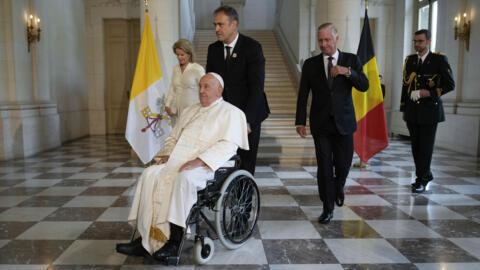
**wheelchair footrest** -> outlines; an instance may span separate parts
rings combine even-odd
[[[165,263],[167,266],[170,265],[177,266],[179,262],[179,257],[177,256],[172,256],[170,257],[166,257],[165,259]]]

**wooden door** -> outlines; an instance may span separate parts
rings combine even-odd
[[[133,79],[138,51],[140,42],[140,24],[139,19],[105,19],[104,24],[105,64],[106,96],[105,100],[106,116],[107,134],[124,134],[125,132],[129,100],[129,95]]]

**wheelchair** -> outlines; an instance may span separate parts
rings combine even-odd
[[[252,175],[247,171],[239,169],[241,160],[239,156],[235,155],[222,167],[215,171],[214,175],[214,179],[207,181],[205,189],[201,190],[197,192],[197,202],[193,205],[186,222],[187,228],[194,228],[193,233],[194,240],[193,253],[194,260],[198,264],[206,264],[213,256],[215,248],[213,240],[217,239],[228,249],[237,249],[244,245],[252,235],[258,219],[260,208],[260,197],[258,188]],[[183,246],[186,239],[184,234],[178,252],[179,256],[168,257],[163,263],[167,265],[178,265]],[[213,217],[208,217],[205,213],[206,208],[213,213]],[[131,235],[131,242],[133,242],[136,234],[136,228]],[[201,228],[206,224],[207,230]]]
[[[258,219],[260,208],[260,197],[258,188],[252,175],[247,171],[239,169],[240,165],[240,157],[237,155],[228,161],[229,165],[219,168],[215,173],[214,179],[208,181],[205,189],[198,191],[197,202],[191,209],[187,222],[187,227],[194,228],[194,241],[193,254],[194,259],[197,264],[205,264],[212,258],[215,250],[213,240],[218,239],[226,248],[231,250],[239,248],[244,245],[251,236],[256,225]],[[211,221],[204,212],[206,207],[214,213],[214,222]],[[209,229],[206,235],[202,229],[202,224],[206,224]],[[210,231],[215,232],[214,237],[209,233]],[[180,249],[184,246],[182,242]]]

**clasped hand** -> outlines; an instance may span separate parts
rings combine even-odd
[[[337,66],[333,66],[330,70],[330,73],[332,77],[336,77],[338,75],[349,75],[349,69],[347,67],[336,65]]]
[[[197,159],[191,160],[189,161],[184,164],[180,167],[179,172],[186,170],[191,170],[199,167],[206,166],[206,164],[199,158],[195,158]]]
[[[417,90],[411,91],[410,95],[410,99],[415,102],[421,98],[429,97],[430,96],[430,92],[428,90],[422,89],[421,90]]]
[[[179,172],[183,171],[184,170],[189,170],[197,168],[202,166],[206,166],[206,164],[199,158],[195,158],[197,159],[191,160],[185,163],[179,168]],[[165,163],[168,162],[169,156],[159,156],[155,165],[160,165]]]

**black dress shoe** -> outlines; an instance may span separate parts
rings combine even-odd
[[[336,205],[340,207],[344,205],[344,202],[345,196],[343,188],[337,192],[337,195],[335,201]]]
[[[183,228],[170,222],[170,238],[164,246],[155,252],[153,253],[152,257],[157,260],[167,265],[178,265],[181,248],[183,242],[184,232]]]
[[[169,241],[163,246],[163,247],[154,253],[152,254],[153,258],[167,265],[178,265],[179,259],[179,257],[180,243]]]
[[[423,193],[426,189],[426,185],[428,184],[419,183],[421,182],[417,182],[413,184],[412,183],[412,187],[411,189],[413,193]]]
[[[142,244],[142,238],[140,237],[129,243],[125,243],[117,244],[116,247],[116,251],[123,254],[127,255],[136,256],[144,256],[148,253],[144,248]]]
[[[330,212],[324,211],[321,215],[318,220],[320,224],[326,224],[330,222],[330,221],[333,217],[333,213],[331,210]]]

